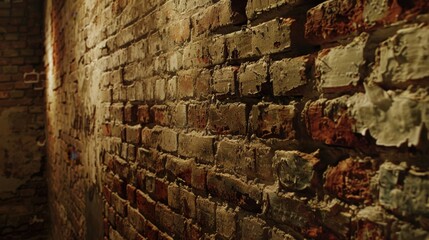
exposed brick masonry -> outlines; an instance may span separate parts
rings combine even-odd
[[[43,60],[43,0],[1,0],[0,5],[0,239],[46,239],[49,219],[47,200],[47,188],[45,177],[46,156],[44,147],[45,139],[44,125],[45,121],[44,90],[45,78]]]
[[[257,0],[160,0],[130,1],[48,0],[46,6],[46,61],[48,76],[47,86],[50,205],[53,223],[52,235],[59,239],[266,239],[422,239],[429,238],[428,179],[428,129],[429,29],[428,4],[422,0],[403,1],[371,0],[285,0],[279,1]]]

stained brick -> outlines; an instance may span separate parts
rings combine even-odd
[[[264,92],[264,88],[268,81],[268,65],[266,59],[262,59],[255,63],[246,63],[241,66],[239,70],[238,77],[239,91],[241,96],[250,96]]]
[[[307,84],[311,78],[311,74],[313,61],[313,57],[309,56],[303,56],[305,57],[290,58],[286,58],[279,61],[273,62],[270,66],[269,72],[271,81],[273,85],[273,92],[275,96],[279,96],[297,94],[302,94],[302,92],[294,92],[294,90]]]
[[[179,134],[178,154],[182,156],[189,157],[193,157],[197,158],[200,162],[213,162],[214,158],[214,137],[206,136],[202,136],[195,134]]]
[[[235,104],[224,104],[217,106],[212,104],[209,109],[209,119],[208,126],[211,131],[217,134],[234,134],[234,135],[238,134],[242,135],[246,134],[246,104],[239,104],[233,103]]]
[[[269,105],[259,104],[254,106],[253,106],[250,119],[249,120],[251,131],[259,137],[266,138],[271,138],[275,137],[285,139],[294,139],[296,135],[294,128],[294,121],[296,117],[296,110],[295,106],[291,105]]]

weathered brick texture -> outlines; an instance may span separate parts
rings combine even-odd
[[[46,74],[44,73],[43,54],[43,1],[39,0],[31,1],[0,1],[0,239],[42,239],[48,236],[49,217],[48,210],[48,194],[45,176],[46,163],[45,138],[45,115],[44,92]]]
[[[224,0],[68,1],[48,0],[46,6],[46,55],[49,159],[48,164],[50,184],[52,218],[56,224],[51,232],[62,239],[245,239],[422,239],[429,238],[427,198],[428,180],[429,73],[428,69],[429,7],[427,1],[323,0],[304,1],[298,0]],[[0,104],[25,94],[25,84],[0,91]],[[9,82],[20,68],[5,66],[0,69],[7,74],[0,81]],[[2,51],[12,60],[19,51],[11,49]]]

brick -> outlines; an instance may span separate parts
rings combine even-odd
[[[193,193],[186,190],[176,185],[169,185],[168,190],[168,205],[186,217],[195,219],[196,215],[196,197]]]
[[[248,18],[253,20],[254,19],[260,17],[262,17],[270,12],[272,12],[276,11],[280,12],[284,15],[289,13],[294,10],[298,6],[303,4],[307,2],[306,1],[300,0],[284,0],[274,1],[264,0],[249,0],[246,7],[246,13]]]
[[[172,239],[183,239],[184,234],[186,229],[185,218],[175,213],[170,209],[164,205],[160,204],[156,204],[156,211],[158,218],[156,223],[160,225],[161,229],[165,230],[167,232],[172,235]]]
[[[167,129],[163,129],[159,137],[160,138],[160,142],[159,147],[160,145],[161,149],[167,152],[176,152],[178,147],[178,133],[173,130],[169,129],[165,128]]]
[[[346,91],[354,88],[359,84],[363,77],[363,73],[364,69],[367,64],[365,57],[368,53],[365,51],[368,39],[368,34],[363,34],[354,39],[351,43],[344,46],[340,46],[326,50],[322,50],[319,54],[316,60],[316,67],[317,75],[319,75],[320,81],[320,87],[323,92],[331,92]]]
[[[265,59],[261,59],[260,61],[253,63],[248,63],[242,64],[238,73],[238,77],[239,91],[241,96],[251,96],[256,94],[260,94],[266,91],[265,89],[268,81],[268,65]]]
[[[210,130],[214,133],[219,134],[223,134],[246,135],[246,105],[239,103],[231,103],[233,104],[211,105],[209,109],[209,119],[208,126]]]
[[[185,239],[191,239],[193,240],[202,239],[202,235],[201,228],[197,226],[199,225],[193,224],[187,224],[187,227],[185,235]]]
[[[206,179],[207,173],[206,168],[195,165],[193,165],[192,172],[191,183],[192,187],[194,190],[198,190],[202,192],[205,192],[206,188]]]
[[[227,174],[216,173],[210,170],[207,175],[207,186],[208,190],[212,195],[220,198],[235,204],[248,211],[259,213],[261,212],[261,201],[262,195],[261,191],[258,186],[250,185],[244,182],[237,178]]]
[[[127,215],[127,208],[128,204],[126,200],[122,199],[120,196],[115,193],[112,193],[112,204],[117,213],[121,215],[122,217],[126,217]]]
[[[291,58],[286,58],[279,61],[276,61],[271,64],[269,69],[270,79],[273,85],[273,90],[274,96],[280,96],[296,94],[303,94],[297,91],[300,87],[304,86],[308,83],[311,78],[311,73],[313,65],[314,60],[312,56],[308,55],[303,57]]]
[[[166,67],[168,72],[177,72],[177,71],[182,69],[183,67],[183,51],[175,51],[171,53],[168,53],[166,56]]]
[[[252,39],[253,35],[251,30],[247,29],[243,29],[239,31],[238,31],[225,35],[225,42],[227,53],[227,59],[231,61],[244,59],[249,58],[255,55],[255,54],[252,47]]]
[[[158,235],[160,235],[159,229],[156,226],[149,222],[146,222],[145,228],[144,232],[148,240],[158,240]]]
[[[195,35],[199,35],[209,31],[212,32],[217,30],[220,28],[235,25],[243,24],[247,21],[244,12],[245,3],[235,0],[221,0],[215,4],[211,5],[200,12],[192,16],[191,19],[193,28],[193,32]]]
[[[110,228],[109,231],[109,239],[116,240],[125,240],[119,233],[112,228]]]
[[[169,24],[167,28],[167,33],[170,37],[168,38],[174,41],[174,43],[179,45],[184,43],[189,39],[191,31],[191,22],[189,18],[185,18],[176,21]]]
[[[150,120],[149,107],[148,105],[139,105],[137,111],[137,118],[138,122],[142,124],[146,124],[149,123]]]
[[[152,122],[158,125],[163,126],[169,126],[170,122],[170,113],[168,107],[165,105],[155,105],[150,108],[150,111]]]
[[[252,109],[251,116],[249,119],[250,132],[255,133],[258,137],[267,138],[273,138],[273,137],[285,139],[294,139],[296,135],[294,125],[294,121],[296,117],[296,107],[292,105],[269,105],[259,104],[253,106]]]
[[[429,27],[414,26],[413,26],[399,30],[393,37],[382,43],[377,55],[376,68],[376,75],[374,80],[379,83],[395,86],[407,86],[406,82],[414,82],[419,80],[428,79],[429,75],[429,71],[426,67],[429,62],[428,53],[425,51],[421,51],[428,43],[424,40],[429,38]],[[406,43],[406,47],[402,44]],[[403,49],[400,51],[396,50],[398,49]]]
[[[221,235],[227,239],[231,239],[235,238],[235,236],[237,229],[236,222],[237,218],[237,214],[231,209],[228,208],[224,206],[218,206],[216,209],[216,231]]]
[[[273,160],[273,166],[275,175],[281,186],[289,190],[298,191],[310,188],[311,187],[317,187],[318,181],[317,175],[316,171],[320,169],[320,161],[315,155],[318,153],[312,154],[307,154],[296,151],[276,151]]]
[[[189,157],[193,157],[197,158],[200,162],[209,162],[207,163],[213,162],[214,158],[214,137],[206,136],[202,136],[195,134],[179,134],[179,139],[178,154],[182,156]]]
[[[216,203],[213,202],[208,199],[203,198],[201,197],[197,197],[196,201],[197,207],[197,221],[202,228],[203,230],[210,231],[214,231],[216,226],[216,220],[215,216],[216,212]]]
[[[268,227],[266,227],[264,222],[261,220],[256,218],[250,217],[246,217],[242,219],[241,227],[242,231],[241,232],[242,236],[240,237],[243,239],[255,239],[253,240],[260,239],[266,239],[267,237],[268,231]]]
[[[167,84],[167,94],[166,99],[171,100],[175,100],[177,96],[177,81],[178,77],[176,76],[171,77],[173,78],[168,79]]]
[[[158,127],[150,128],[146,127],[142,129],[141,134],[141,142],[143,147],[146,147],[157,148],[159,144],[161,131],[162,131],[162,128]]]
[[[166,170],[176,178],[183,180],[186,184],[191,185],[193,168],[194,164],[195,164],[193,160],[186,160],[171,156],[168,156],[166,162]]]
[[[286,18],[277,18],[272,20],[258,25],[251,28],[253,34],[252,39],[252,46],[254,54],[259,56],[269,54],[283,52],[289,50],[291,46],[293,38],[291,30],[296,22],[296,19]]]
[[[199,74],[196,79],[195,82],[195,97],[200,100],[207,99],[208,99],[210,92],[210,83],[212,76],[211,77],[211,72],[205,69],[203,69]]]
[[[122,123],[124,119],[124,107],[122,103],[114,103],[113,105],[112,103],[110,110],[110,114],[113,120],[116,122]]]
[[[127,195],[127,199],[131,205],[135,206],[136,202],[136,187],[133,186],[129,184],[128,183],[126,189]]]
[[[144,217],[150,221],[154,222],[155,220],[155,208],[156,202],[151,199],[150,198],[150,197],[139,190],[137,190],[136,194],[137,206],[139,210],[139,212],[143,214]]]
[[[291,240],[295,239],[291,234],[285,233],[286,232],[280,230],[276,228],[273,228],[271,232],[271,240]]]
[[[425,202],[424,197],[427,193],[427,186],[429,182],[427,173],[417,171],[413,170],[407,171],[404,166],[386,162],[380,166],[379,175],[380,188],[379,199],[381,206],[402,216],[417,216],[423,214],[427,214],[427,209],[425,206]],[[422,189],[418,191],[414,189]]]
[[[266,196],[270,208],[268,209],[267,216],[276,222],[282,224],[286,224],[300,230],[297,232],[303,233],[312,232],[311,229],[317,228],[318,222],[316,218],[315,214],[311,208],[302,201],[297,199],[293,194],[284,194],[276,193],[272,190],[266,189],[264,192],[264,196]],[[315,235],[314,237],[317,237],[317,231]]]
[[[223,171],[237,174],[245,176],[249,179],[255,179],[259,170],[256,163],[256,149],[240,141],[231,141],[223,140],[218,143],[218,148],[216,154],[216,166],[223,169]],[[270,166],[271,169],[271,163]]]
[[[165,168],[165,157],[158,152],[157,150],[153,148],[147,149],[143,148],[139,148],[137,152],[137,161],[140,165],[149,170],[157,174],[163,172]]]
[[[225,46],[225,37],[216,37],[214,38],[209,38],[202,40],[194,42],[189,43],[184,49],[183,58],[184,64],[183,64],[185,68],[198,67],[206,67],[214,65],[221,64],[226,61]]]
[[[177,90],[178,96],[180,99],[184,99],[189,98],[194,96],[194,89],[195,79],[199,73],[200,72],[196,69],[190,69],[192,70],[188,70],[181,72],[178,73],[177,84]]]
[[[335,194],[335,196],[348,202],[355,203],[359,203],[364,202],[367,204],[372,202],[370,187],[370,182],[373,175],[375,174],[372,169],[373,167],[370,161],[355,161],[350,158],[346,159],[346,160],[339,162],[337,166],[329,168],[327,172],[325,177],[326,179],[324,187],[330,192]]]
[[[168,201],[168,182],[163,179],[157,178],[155,180],[155,194],[152,194],[155,200],[160,201],[164,203],[167,203]]]
[[[354,215],[349,207],[345,206],[341,201],[335,198],[327,202],[327,204],[319,210],[323,224],[331,230],[338,236],[345,238],[350,234],[352,227],[352,223],[351,219]]]
[[[138,125],[134,126],[126,126],[125,131],[126,129],[126,139],[128,143],[139,144],[141,139],[141,135],[140,137],[141,131],[141,127]]]
[[[155,100],[160,101],[161,101],[165,100],[166,94],[166,80],[164,79],[157,79],[155,83],[155,91],[154,96]]]
[[[362,20],[362,11],[363,9],[361,1],[357,1],[352,0],[342,1],[331,0],[322,3],[309,10],[307,14],[307,20],[305,28],[305,32],[306,38],[316,43],[322,43],[336,40],[342,37],[356,33],[357,28],[362,26],[356,24],[361,24]]]
[[[114,163],[114,172],[118,174],[122,179],[128,179],[130,172],[129,166],[127,162],[119,157],[115,157],[114,160],[113,165]]]
[[[203,103],[193,104],[189,104],[187,107],[187,126],[192,129],[194,129],[201,130],[206,128],[207,127],[208,117],[208,103],[202,102]]]
[[[219,68],[215,68],[212,81],[213,81],[212,88],[212,93],[219,94],[219,95],[228,94],[235,94],[236,90],[236,84],[237,74],[239,67],[230,66],[229,67]]]
[[[304,111],[306,120],[307,130],[312,139],[315,140],[320,141],[326,144],[331,145],[365,148],[367,145],[367,141],[361,137],[357,135],[352,131],[355,121],[347,112],[346,99],[343,97],[333,100],[321,99],[314,102],[308,102]]]
[[[126,183],[116,175],[115,176],[113,180],[113,186],[112,191],[117,193],[120,197],[125,198],[126,198],[127,194],[126,193]]]
[[[395,3],[388,1],[360,1],[350,0],[344,1],[330,0],[324,2],[309,10],[307,14],[307,19],[305,27],[305,37],[314,43],[320,44],[342,40],[352,35],[356,35],[363,31],[368,31],[380,26],[387,25],[403,19],[409,19],[414,17],[419,13],[428,11],[429,7],[427,2],[420,0],[415,0],[411,2],[403,3]]]
[[[174,108],[172,115],[172,124],[177,127],[182,128],[184,128],[187,124],[187,104],[182,103],[178,103]]]

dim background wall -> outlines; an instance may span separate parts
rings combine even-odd
[[[44,75],[39,73],[44,72],[43,59],[43,1],[33,1],[1,0],[0,5],[0,239],[42,239],[47,236],[48,211],[47,206],[47,186],[45,180],[45,168],[46,156],[43,144],[45,140],[44,127]],[[27,75],[26,82],[24,78],[25,73],[32,73]]]
[[[357,238],[424,239],[428,237],[428,147],[429,97],[427,92],[429,51],[428,3],[424,0],[394,1],[333,0],[327,1],[150,0],[144,1],[79,0],[73,1],[48,0],[46,6],[46,52],[48,135],[50,206],[53,222],[52,235],[67,239],[161,239],[342,239]]]

